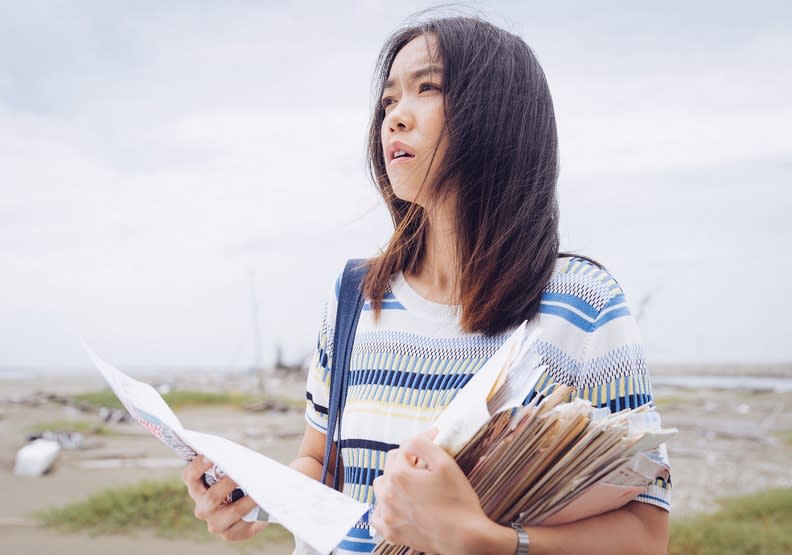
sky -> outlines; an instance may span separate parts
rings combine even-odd
[[[390,219],[369,178],[364,159],[373,70],[380,47],[387,36],[432,2],[389,2],[13,2],[0,0],[0,369],[59,372],[89,367],[81,340],[121,368],[191,367],[217,371],[240,370],[255,364],[254,313],[258,321],[262,365],[271,363],[279,347],[288,363],[303,361],[313,352],[323,302],[346,259],[373,255],[389,240]],[[477,14],[523,37],[536,53],[548,77],[558,121],[562,169],[559,181],[562,248],[597,258],[618,278],[639,320],[650,363],[792,363],[788,323],[792,194],[792,68],[792,8],[784,2],[468,2],[443,12]]]

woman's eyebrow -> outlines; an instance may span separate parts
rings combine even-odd
[[[409,82],[412,82],[428,75],[435,74],[442,74],[442,67],[438,65],[429,65],[414,71],[408,76]],[[393,87],[395,83],[395,79],[390,78],[385,81],[383,89],[387,89]]]

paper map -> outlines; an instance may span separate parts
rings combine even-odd
[[[199,453],[211,460],[229,476],[265,511],[296,536],[321,553],[328,553],[334,549],[368,509],[368,505],[356,501],[319,482],[244,446],[218,436],[185,429],[171,409],[152,386],[129,377],[98,357],[88,346],[84,347],[113,391],[135,420],[187,461],[191,460]]]

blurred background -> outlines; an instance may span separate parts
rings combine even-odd
[[[77,427],[106,402],[74,397],[102,388],[81,346],[82,339],[123,370],[183,389],[245,391],[267,379],[269,405],[256,412],[231,412],[227,405],[250,407],[251,400],[226,399],[215,409],[187,402],[185,420],[251,443],[288,461],[298,440],[302,370],[314,347],[323,301],[347,258],[372,256],[388,241],[390,220],[368,176],[364,156],[374,65],[384,38],[432,2],[400,2],[0,2],[0,383],[3,471],[9,476],[25,434]],[[787,422],[792,360],[785,289],[792,267],[788,252],[792,233],[792,145],[788,130],[792,117],[792,9],[785,2],[502,2],[466,2],[441,13],[476,14],[523,37],[543,64],[555,102],[562,164],[559,188],[563,249],[597,258],[618,278],[638,318],[659,392],[690,437],[679,454],[682,467],[709,477],[713,467],[730,469],[722,483],[738,480],[745,467],[733,457],[738,445],[776,449],[764,458],[789,456],[792,422]],[[14,478],[21,499],[36,490],[35,503],[3,501],[0,531],[14,551],[74,545],[74,551],[121,549],[128,540],[114,536],[95,540],[31,533],[31,512],[81,498],[82,493],[152,475],[173,477],[178,468],[136,466],[124,455],[114,471],[87,469],[64,453],[56,470],[41,478]],[[114,450],[141,449],[131,427],[104,436]],[[749,486],[747,492],[791,483],[787,470],[753,469],[769,481]],[[696,505],[697,491],[689,491],[683,514],[714,510],[715,500]],[[724,411],[746,427],[745,435],[727,438]],[[187,549],[265,550],[264,545],[234,547],[187,543]],[[151,539],[160,548],[178,552],[176,540]],[[734,492],[713,485],[710,498]],[[731,440],[714,459],[712,444]],[[709,427],[700,424],[702,412],[713,416]],[[285,420],[260,420],[276,412]],[[96,426],[82,430],[96,440]],[[57,494],[67,481],[74,489]],[[145,449],[160,447],[144,438]]]

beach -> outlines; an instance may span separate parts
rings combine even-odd
[[[104,424],[104,435],[86,435],[83,449],[63,450],[51,472],[41,477],[14,476],[14,456],[34,428],[43,424],[95,419],[99,425],[99,413],[84,412],[63,400],[76,394],[105,388],[99,375],[0,379],[0,476],[6,488],[0,504],[0,531],[4,554],[53,553],[106,554],[168,553],[213,554],[253,552],[271,555],[292,552],[289,542],[251,548],[218,540],[165,539],[144,531],[132,537],[116,535],[95,537],[84,533],[67,533],[41,527],[34,515],[39,511],[79,501],[106,488],[136,484],[143,480],[179,479],[182,470],[179,458],[135,423]],[[770,488],[792,486],[788,460],[792,460],[792,391],[763,388],[695,389],[677,385],[655,385],[655,397],[666,427],[677,427],[680,433],[667,445],[673,468],[673,519],[717,509],[719,498],[756,492]],[[303,397],[304,372],[266,374],[267,396],[288,401],[280,410],[248,410],[226,406],[186,407],[175,411],[186,428],[214,433],[243,444],[285,464],[295,455],[305,423],[299,401]],[[258,381],[249,375],[221,376],[180,374],[151,376],[148,381],[185,389],[255,391]],[[792,380],[792,367],[777,366],[770,368],[736,366],[722,368],[720,372],[700,371],[697,375],[770,377]],[[654,371],[661,383],[663,376],[685,376],[684,369],[661,367]]]

